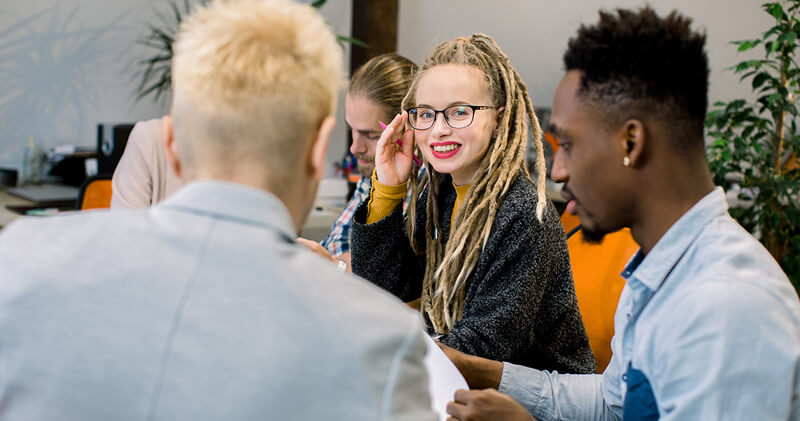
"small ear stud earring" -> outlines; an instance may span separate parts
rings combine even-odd
[[[623,159],[623,165],[626,167],[630,167],[631,163],[630,157],[626,156]]]

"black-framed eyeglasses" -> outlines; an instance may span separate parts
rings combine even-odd
[[[434,124],[438,113],[442,113],[447,124],[453,128],[464,128],[469,126],[473,122],[475,111],[487,109],[494,109],[497,107],[491,106],[459,105],[454,105],[441,110],[436,110],[429,107],[413,107],[407,109],[409,123],[414,129],[421,130],[426,130],[432,127]]]

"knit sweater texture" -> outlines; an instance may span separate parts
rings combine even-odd
[[[576,299],[565,236],[558,213],[548,200],[542,223],[536,217],[537,191],[530,179],[520,173],[499,205],[489,238],[468,281],[462,318],[456,322],[450,332],[439,338],[442,343],[465,353],[545,370],[555,370],[562,373],[593,373],[595,365]],[[408,303],[421,297],[425,258],[414,253],[407,238],[402,206],[398,205],[390,215],[372,224],[366,224],[367,203],[366,199],[354,215],[352,231],[352,271],[381,287]],[[450,176],[443,176],[440,188],[440,224],[445,244],[450,230],[450,219],[456,195]],[[427,189],[417,202],[415,240],[424,254]],[[429,333],[434,333],[430,321],[425,317]]]

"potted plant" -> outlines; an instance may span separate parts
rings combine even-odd
[[[798,112],[797,103],[800,92],[800,69],[796,54],[800,32],[800,0],[788,0],[781,2],[770,2],[762,5],[763,10],[774,18],[774,25],[756,39],[733,42],[740,52],[756,49],[762,49],[764,58],[742,61],[731,69],[750,84],[756,98],[753,103],[740,98],[729,102],[716,102],[706,118],[706,125],[710,139],[707,149],[708,160],[716,184],[725,186],[738,193],[737,200],[731,200],[731,214],[761,241],[782,267],[798,290],[800,290],[800,136],[798,132]]]
[[[137,82],[136,89],[136,101],[140,100],[152,94],[156,102],[163,97],[168,97],[171,87],[171,75],[172,45],[183,18],[191,12],[193,6],[204,6],[211,0],[197,0],[193,2],[189,0],[183,0],[181,9],[179,0],[167,0],[169,12],[156,11],[157,23],[148,25],[146,34],[137,40],[137,44],[144,46],[150,52],[149,56],[136,62],[134,78]],[[366,44],[359,40],[341,35],[336,35],[340,42],[346,42],[366,48]],[[328,0],[314,0],[309,4],[319,10]]]

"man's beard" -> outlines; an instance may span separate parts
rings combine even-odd
[[[365,177],[371,177],[375,166],[374,162],[374,158],[370,159],[366,159],[366,157],[362,156],[356,155],[356,158],[360,160],[370,162],[366,165],[359,164],[358,162],[357,167],[360,174]]]
[[[604,231],[587,229],[586,227],[582,226],[581,229],[582,234],[582,238],[585,243],[592,244],[596,245],[601,243],[604,238],[608,233]]]

